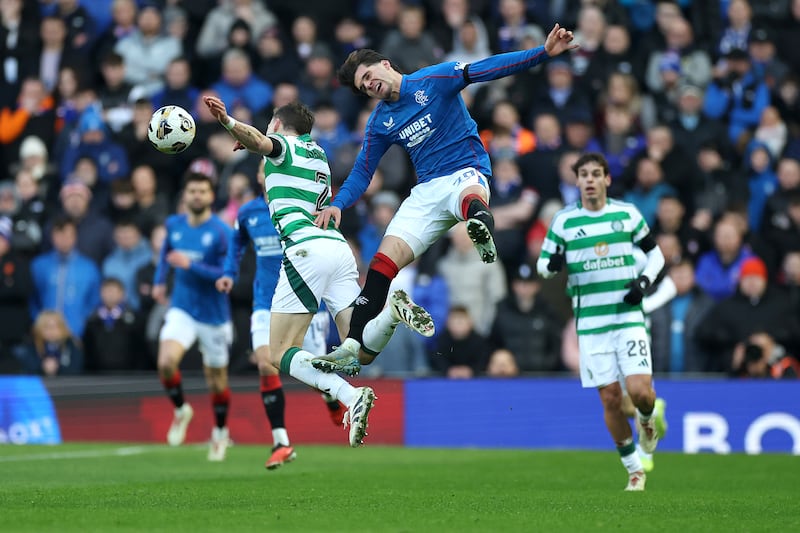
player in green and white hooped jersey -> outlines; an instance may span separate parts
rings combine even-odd
[[[645,475],[633,441],[632,430],[622,409],[622,391],[617,376],[623,375],[629,396],[637,409],[640,445],[648,454],[654,450],[659,439],[652,416],[656,397],[652,384],[652,365],[650,345],[641,304],[643,296],[664,265],[664,258],[640,212],[631,204],[609,199],[606,192],[611,180],[608,164],[604,156],[598,153],[585,153],[573,166],[580,191],[580,200],[559,211],[553,218],[537,264],[537,271],[547,279],[566,266],[568,277],[568,290],[571,294],[580,350],[580,369],[582,386],[598,388],[603,407],[605,422],[629,474],[627,490],[645,490]],[[640,275],[635,269],[634,246],[638,246],[647,256],[647,264]]]
[[[313,115],[304,105],[294,102],[276,109],[264,135],[252,126],[240,123],[228,115],[224,104],[219,98],[207,96],[203,98],[210,111],[237,141],[236,149],[246,149],[265,157],[265,187],[272,220],[280,235],[284,251],[281,270],[271,305],[269,346],[273,364],[280,370],[344,403],[349,408],[344,421],[351,424],[349,438],[351,446],[360,446],[366,433],[368,415],[375,400],[374,391],[369,387],[355,388],[337,374],[323,372],[312,367],[310,360],[316,356],[302,349],[305,332],[323,300],[334,318],[341,337],[345,339],[352,313],[352,304],[360,292],[356,262],[349,245],[332,223],[322,229],[314,224],[314,213],[330,202],[330,172],[325,153],[309,136],[313,123]],[[378,353],[383,349],[400,320],[396,306],[390,306],[368,323],[364,333],[364,347]],[[407,298],[403,302],[413,305]]]

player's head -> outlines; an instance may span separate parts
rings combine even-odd
[[[209,211],[214,200],[214,190],[212,181],[210,177],[206,175],[195,173],[189,173],[184,180],[184,186],[183,193],[185,206],[192,215],[199,216]]]
[[[273,116],[267,128],[268,133],[292,132],[301,135],[309,134],[314,124],[314,115],[307,106],[297,101],[293,101],[278,108],[273,112]]]
[[[589,152],[580,156],[572,167],[577,177],[577,184],[580,190],[582,204],[586,207],[590,207],[595,206],[599,208],[605,203],[607,196],[607,189],[610,185],[611,181],[608,162],[602,154],[595,152]]]
[[[337,77],[342,85],[350,87],[354,92],[365,94],[371,97],[386,100],[391,99],[393,91],[399,91],[399,85],[402,78],[401,70],[387,57],[371,49],[360,49],[350,53],[337,73]]]

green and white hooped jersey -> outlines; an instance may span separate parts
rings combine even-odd
[[[345,241],[340,231],[336,229],[332,219],[327,229],[318,228],[314,223],[314,213],[329,205],[331,200],[330,183],[330,170],[325,152],[309,135],[289,136],[270,134],[270,138],[281,143],[284,149],[278,158],[264,157],[265,188],[272,221],[280,235],[284,248],[310,239],[323,238]]]
[[[572,299],[578,334],[597,334],[628,327],[645,326],[641,305],[631,306],[622,300],[629,289],[624,286],[638,276],[633,246],[651,232],[638,209],[632,204],[610,199],[601,211],[591,211],[583,208],[579,202],[567,206],[554,216],[543,244],[541,258],[548,259],[559,247],[564,254],[568,278],[567,290]]]

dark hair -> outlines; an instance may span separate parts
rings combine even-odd
[[[69,216],[65,215],[57,215],[53,220],[52,225],[52,229],[60,231],[69,226],[77,229],[77,225]]]
[[[609,175],[610,171],[608,162],[603,154],[598,152],[587,152],[580,156],[578,160],[573,164],[572,169],[576,176],[579,168],[588,163],[594,162],[601,166],[605,176]]]
[[[360,65],[371,66],[385,60],[390,62],[391,67],[398,72],[402,72],[400,68],[387,57],[371,49],[362,49],[351,52],[337,72],[337,77],[340,83],[344,86],[349,86],[356,94],[362,94],[355,82],[355,72]]]
[[[192,172],[188,172],[184,178],[183,183],[184,190],[190,183],[203,182],[207,183],[213,192],[215,188],[213,180],[208,176],[203,174]]]
[[[107,277],[102,280],[101,285],[103,287],[111,285],[116,285],[120,289],[124,291],[125,289],[124,285],[121,280],[115,277]]]
[[[310,133],[314,123],[314,116],[307,106],[299,102],[295,101],[282,106],[274,111],[273,116],[279,119],[287,129],[290,129],[301,135]]]
[[[102,62],[102,66],[120,66],[124,65],[124,60],[123,56],[118,53],[112,51],[103,57]]]

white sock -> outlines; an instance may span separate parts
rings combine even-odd
[[[365,325],[362,336],[363,340],[363,346],[371,352],[380,353],[389,341],[399,323],[391,314],[391,309],[387,305],[375,318],[371,320]]]
[[[303,350],[298,350],[291,359],[290,370],[290,375],[302,382],[325,393],[329,394],[346,405],[350,405],[356,396],[356,389],[337,374],[335,373],[326,373],[316,369],[311,365],[310,360],[317,356]]]
[[[625,467],[629,474],[643,471],[643,467],[639,455],[635,451],[630,454],[625,456],[621,456],[621,462]]]
[[[637,454],[641,457],[639,458],[652,458],[652,454],[645,452],[637,442],[636,447]]]
[[[274,445],[278,445],[289,446],[290,443],[287,430],[284,428],[278,428],[272,430],[273,439]]]

